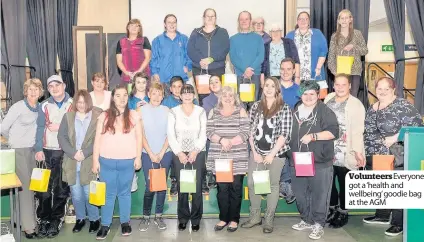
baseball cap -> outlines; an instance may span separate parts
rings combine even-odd
[[[283,29],[280,24],[273,23],[271,26],[270,31],[282,31]]]
[[[60,77],[62,76],[57,75],[53,75],[49,77],[47,81],[47,85],[48,85],[52,82],[64,83],[62,78]]]

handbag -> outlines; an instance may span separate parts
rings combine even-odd
[[[149,170],[149,190],[152,192],[156,192],[163,191],[167,190],[166,176],[166,172],[165,168],[162,168],[159,162],[160,167],[159,169],[155,169],[153,166],[153,162],[152,164],[152,168],[150,169]]]
[[[313,79],[311,80],[314,81],[320,86],[319,97],[321,99],[325,99],[328,94],[328,85],[326,80],[317,80],[317,77],[319,77],[322,75],[319,75],[317,76]]]
[[[243,83],[240,84],[240,100],[243,102],[254,102],[255,100],[255,83],[254,85],[251,81],[251,78],[243,78]],[[244,83],[244,80],[247,80],[245,79],[249,80],[249,83]]]
[[[222,86],[229,86],[233,88],[236,93],[237,91],[237,75],[235,74],[223,74],[221,80],[222,78]]]
[[[230,183],[234,181],[233,170],[233,160],[228,158],[224,159],[221,159],[223,158],[217,159],[215,159],[215,168],[216,178],[216,182],[228,182]]]
[[[259,165],[258,163],[255,171],[253,171],[252,175],[254,186],[254,190],[256,195],[266,194],[270,194],[271,193],[270,176],[270,171],[265,168],[266,170],[258,170]]]
[[[184,165],[184,168],[180,170],[180,191],[178,192],[183,193],[196,193],[196,171],[197,170],[193,169],[193,164],[191,170],[186,170],[185,167],[187,165]]]
[[[342,50],[340,55],[337,56],[337,74],[344,74],[351,75],[352,68],[354,61],[354,56],[349,56],[349,52],[350,53],[348,50],[348,56],[344,56],[342,55],[344,50]]]
[[[15,150],[13,149],[4,149],[0,150],[0,159],[1,163],[0,168],[0,173],[1,175],[6,174],[10,174],[15,173]]]
[[[389,147],[389,155],[392,155],[394,158],[393,167],[396,168],[403,167],[404,165],[404,147],[402,142],[398,142]],[[375,123],[377,131],[380,135],[382,140],[383,139],[385,138],[381,132],[378,127],[378,112],[380,107],[380,103],[379,101],[376,113]]]
[[[202,74],[203,70],[202,68],[200,74],[195,77],[196,82],[196,86],[198,94],[210,94],[209,81],[211,75],[209,75],[207,70],[206,69],[206,74]]]
[[[51,169],[47,169],[47,167],[45,161],[37,162],[37,168],[33,169],[31,177],[29,190],[37,192],[47,192],[51,173]]]
[[[105,205],[106,195],[106,184],[105,182],[101,182],[96,180],[97,181],[92,181],[90,182],[89,191],[89,203],[96,206],[101,206]]]

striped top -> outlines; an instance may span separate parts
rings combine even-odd
[[[210,140],[214,134],[224,138],[231,139],[239,135],[244,142],[242,144],[233,146],[229,152],[222,152],[221,144],[211,142],[208,154],[206,166],[207,166],[207,170],[211,170],[215,175],[215,159],[233,159],[233,175],[245,174],[248,169],[248,144],[247,144],[249,136],[249,121],[248,117],[240,117],[240,107],[236,107],[236,108],[232,115],[226,117],[221,114],[219,109],[217,108],[212,109],[209,114],[207,124],[207,136]]]

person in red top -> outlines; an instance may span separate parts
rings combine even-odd
[[[130,83],[134,75],[139,72],[143,72],[150,77],[150,71],[149,64],[151,57],[151,45],[147,37],[143,37],[142,25],[139,19],[133,19],[128,22],[126,29],[127,29],[127,37],[123,38],[118,42],[116,52],[117,64],[121,72],[121,83],[126,84]]]

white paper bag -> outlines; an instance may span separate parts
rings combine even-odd
[[[218,172],[230,172],[232,169],[232,164],[231,159],[215,159],[215,171]]]

